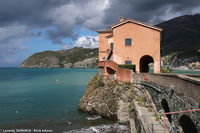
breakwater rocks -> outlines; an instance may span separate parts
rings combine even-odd
[[[129,112],[131,109],[131,101],[133,101],[134,97],[134,91],[132,85],[129,83],[117,83],[119,82],[109,80],[103,81],[102,77],[97,76],[96,74],[93,79],[89,82],[88,87],[84,95],[81,99],[79,104],[78,107],[79,110],[85,112],[92,114],[97,114],[105,118],[114,120],[118,120],[119,122],[124,124],[129,123]]]

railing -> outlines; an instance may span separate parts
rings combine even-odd
[[[147,115],[145,110],[142,109],[141,112],[142,112],[142,116],[141,116],[144,121],[145,121],[145,125],[146,125],[150,133],[164,133],[165,129],[164,130],[164,125],[158,122],[159,123],[153,123],[152,120],[149,119],[148,115]],[[166,126],[170,127],[172,125],[168,124]]]

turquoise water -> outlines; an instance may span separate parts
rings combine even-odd
[[[185,74],[200,74],[200,70],[175,70],[171,73]]]
[[[71,125],[70,128],[75,128],[84,126],[87,115],[82,113],[77,110],[77,106],[87,87],[87,84],[92,77],[97,73],[98,69],[31,69],[9,68],[0,68],[0,128],[9,127],[22,127],[27,126],[40,127],[52,125],[62,125],[67,123]],[[58,83],[55,81],[58,80]]]

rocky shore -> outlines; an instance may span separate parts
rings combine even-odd
[[[80,104],[78,106],[79,110],[87,113],[95,115],[99,115],[104,118],[113,120],[117,121],[121,124],[124,124],[130,127],[130,131],[134,133],[137,132],[143,132],[150,131],[149,126],[148,126],[151,122],[158,126],[154,127],[164,130],[161,124],[163,119],[162,118],[164,110],[162,109],[157,110],[157,109],[148,91],[147,91],[140,85],[136,83],[124,82],[119,82],[112,80],[104,79],[97,74],[88,84],[88,87],[84,95],[80,100]]]
[[[134,90],[131,84],[129,83],[119,83],[115,81],[108,80],[104,81],[101,76],[100,78],[97,73],[97,75],[89,82],[88,87],[84,95],[81,99],[79,104],[78,107],[79,110],[85,112],[92,114],[96,114],[108,119],[116,120],[120,123],[126,124],[129,123],[129,111],[132,109],[131,104],[134,98]]]

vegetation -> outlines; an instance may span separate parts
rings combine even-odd
[[[105,85],[103,81],[103,77],[99,76],[98,72],[92,79],[89,83],[91,84],[89,85],[93,85],[95,89],[100,87],[104,87],[104,85]]]
[[[131,103],[129,106],[129,112],[133,112],[135,109],[133,105]]]
[[[124,68],[129,69],[134,71],[132,72],[135,72],[136,66],[137,65],[131,64],[126,64],[124,65],[119,65],[120,68]]]
[[[172,69],[168,68],[166,68],[162,67],[161,70],[162,73],[171,73],[172,71]]]
[[[152,112],[152,109],[150,108],[147,109],[148,112]]]
[[[156,116],[156,121],[157,121],[161,120],[161,116],[157,115]]]
[[[69,50],[53,51],[46,51],[34,54],[31,56],[26,60],[25,61],[27,66],[36,65],[41,64],[39,63],[44,63],[45,65],[45,58],[48,57],[54,58],[58,60],[58,65],[61,67],[63,67],[65,63],[74,63],[80,61],[82,61],[88,58],[97,57],[98,57],[98,48],[92,49],[88,48],[76,47],[74,48]]]
[[[197,15],[187,15],[175,18],[171,20],[161,23],[155,26],[161,27],[164,29],[163,34],[163,38],[161,48],[162,46],[162,55],[168,55],[175,52],[178,56],[179,57],[191,57],[197,55],[199,55],[198,48],[199,50],[200,38],[199,40],[200,28],[200,14],[195,14]]]

